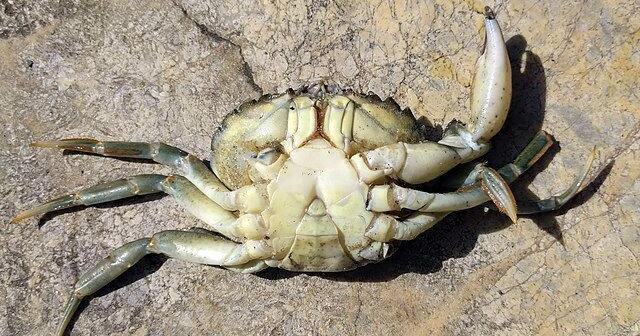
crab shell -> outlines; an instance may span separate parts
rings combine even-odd
[[[361,152],[400,142],[416,143],[425,139],[424,129],[409,111],[400,109],[392,100],[382,101],[376,96],[366,96],[350,92],[328,91],[323,85],[319,92],[304,91],[264,96],[256,101],[246,103],[226,117],[221,128],[213,135],[211,165],[214,172],[226,186],[233,190],[253,184],[265,183],[268,206],[260,212],[267,233],[265,239],[274,251],[274,258],[266,261],[268,265],[298,271],[343,271],[390,255],[390,243],[374,242],[364,235],[376,213],[366,209],[370,184],[364,182],[350,158]],[[271,172],[261,174],[256,168],[270,165]],[[266,152],[270,157],[264,166],[260,161]],[[384,182],[384,177],[375,182]]]

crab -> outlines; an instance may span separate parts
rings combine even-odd
[[[492,10],[485,8],[485,48],[476,65],[476,73],[472,84],[471,111],[477,117],[470,127],[454,120],[447,126],[440,141],[427,141],[424,129],[410,112],[401,109],[392,101],[320,84],[281,94],[269,95],[242,105],[226,118],[212,138],[211,170],[195,156],[163,143],[103,141],[82,138],[34,142],[33,147],[56,148],[97,154],[102,156],[146,159],[175,168],[180,175],[144,174],[104,183],[56,198],[17,215],[12,222],[53,211],[83,205],[92,205],[143,194],[166,193],[208,226],[186,230],[168,230],[124,244],[80,277],[66,304],[56,333],[62,336],[83,298],[102,288],[148,254],[160,254],[185,261],[222,267],[241,272],[257,272],[269,267],[305,272],[332,272],[345,271],[388,258],[400,241],[413,239],[430,228],[449,213],[474,207],[490,201],[492,207],[506,214],[515,223],[518,214],[551,211],[559,208],[580,191],[585,181],[593,156],[571,186],[563,192],[546,200],[524,203],[516,201],[508,186],[541,156],[553,142],[551,136],[541,130],[514,161],[496,170],[481,163],[472,163],[490,150],[490,140],[501,128],[506,119],[511,97],[511,69],[502,33]],[[441,177],[455,167],[465,163],[470,167],[457,175]],[[426,184],[431,191],[420,190],[417,186]]]

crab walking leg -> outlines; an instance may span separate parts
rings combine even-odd
[[[409,209],[424,212],[448,212],[467,209],[481,204],[491,199],[480,186],[467,191],[446,193],[432,193],[424,192],[395,185],[374,186],[370,191],[370,196],[367,210],[379,212],[394,211],[402,209]]]
[[[234,240],[251,239],[261,239],[266,231],[259,215],[251,214],[245,214],[238,217],[223,208],[204,194],[184,177],[176,175],[167,176],[155,174],[146,174],[104,183],[70,194],[59,197],[36,207],[19,214],[10,222],[14,223],[27,218],[53,211],[81,205],[93,205],[139,195],[162,192],[169,194],[188,211],[218,232]]]
[[[31,217],[54,211],[82,205],[91,205],[108,202],[132,196],[161,192],[160,183],[167,177],[163,175],[153,174],[146,174],[144,175],[138,175],[114,181],[103,183],[72,193],[58,197],[30,209],[21,212],[11,219],[11,223],[15,223]]]
[[[367,152],[357,154],[351,157],[352,162],[358,171],[359,176],[377,176],[374,172],[383,172],[383,175],[392,175],[401,180],[413,184],[424,183],[440,176],[459,164],[471,161],[485,154],[491,147],[487,144],[478,145],[477,149],[467,148],[457,148],[429,141],[413,144],[400,142],[391,145],[383,146]]]
[[[93,153],[108,157],[116,157],[149,159],[161,164],[176,168],[209,197],[224,206],[224,193],[229,191],[213,172],[207,168],[203,162],[196,157],[178,148],[161,143],[131,142],[109,141],[102,141],[91,139],[61,139],[63,140],[45,141],[39,141],[31,144],[33,147],[65,149],[88,153]]]
[[[596,152],[595,148],[594,148],[588,161],[583,170],[575,179],[571,186],[558,194],[545,199],[534,201],[517,201],[518,214],[533,214],[553,211],[558,209],[565,205],[568,202],[588,184],[588,178],[591,167],[595,158]]]
[[[394,194],[387,194],[386,202],[379,195],[374,196],[375,190],[371,195],[379,198],[374,200],[375,206],[370,200],[369,207],[389,208],[397,207],[399,202],[420,210],[401,221],[384,213],[379,215],[371,222],[365,235],[377,241],[387,241],[391,239],[402,240],[411,240],[434,225],[452,211],[465,209],[479,205],[491,199],[481,186],[466,185],[461,187],[464,191],[445,194],[431,194],[413,190],[408,190],[409,196],[402,199],[394,199]],[[553,140],[544,132],[539,132],[514,161],[500,168],[498,171],[506,183],[511,183],[535,163],[551,145]],[[587,180],[588,173],[594,158],[593,152],[585,167],[568,189],[558,195],[545,200],[530,203],[526,206],[518,204],[519,213],[531,213],[555,210],[564,204],[579,192]],[[432,202],[420,207],[420,202]],[[472,180],[467,179],[468,183],[473,183]]]
[[[119,276],[145,256],[149,254],[161,254],[184,261],[209,265],[228,266],[243,271],[256,271],[265,268],[265,264],[261,260],[271,256],[271,251],[264,243],[256,241],[248,241],[243,244],[238,244],[214,235],[191,231],[163,231],[154,235],[150,238],[145,238],[130,242],[112,251],[109,256],[81,275],[76,284],[74,290],[66,303],[63,316],[58,326],[56,334],[63,335],[69,323],[83,298],[96,292]]]
[[[365,231],[365,236],[375,241],[384,242],[388,242],[392,240],[413,240],[420,234],[432,227],[451,212],[431,213],[427,213],[417,212],[404,219],[400,220],[386,214],[378,214],[372,221]]]

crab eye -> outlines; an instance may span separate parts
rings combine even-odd
[[[266,166],[270,165],[277,161],[277,160],[281,154],[275,149],[273,148],[265,148],[258,153],[256,157],[256,160],[262,164]]]

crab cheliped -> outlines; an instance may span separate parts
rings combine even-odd
[[[485,48],[477,63],[472,88],[471,109],[476,118],[471,127],[455,121],[448,125],[440,142],[427,141],[423,129],[409,111],[401,110],[393,102],[324,85],[319,85],[275,95],[268,95],[242,105],[225,119],[221,128],[213,135],[211,170],[198,158],[179,149],[162,143],[100,141],[89,139],[69,139],[35,142],[32,146],[65,149],[108,156],[146,159],[175,168],[181,175],[145,174],[104,183],[57,198],[16,215],[12,222],[56,210],[82,205],[92,205],[138,195],[164,192],[208,226],[184,231],[170,230],[124,244],[81,276],[67,302],[56,333],[62,335],[83,298],[102,288],[148,254],[160,254],[186,261],[223,267],[242,272],[257,272],[269,267],[306,272],[331,272],[344,271],[388,258],[399,241],[414,239],[451,212],[470,208],[488,202],[515,222],[518,214],[556,210],[572,198],[584,186],[593,156],[571,186],[562,193],[545,200],[530,202],[516,202],[508,185],[530,167],[552,145],[552,138],[541,130],[514,161],[496,170],[474,161],[488,152],[490,139],[500,130],[506,118],[511,98],[511,69],[502,33],[492,11],[485,8]],[[464,162],[468,168],[455,175],[442,175]],[[423,191],[411,186],[426,183],[436,191]]]

